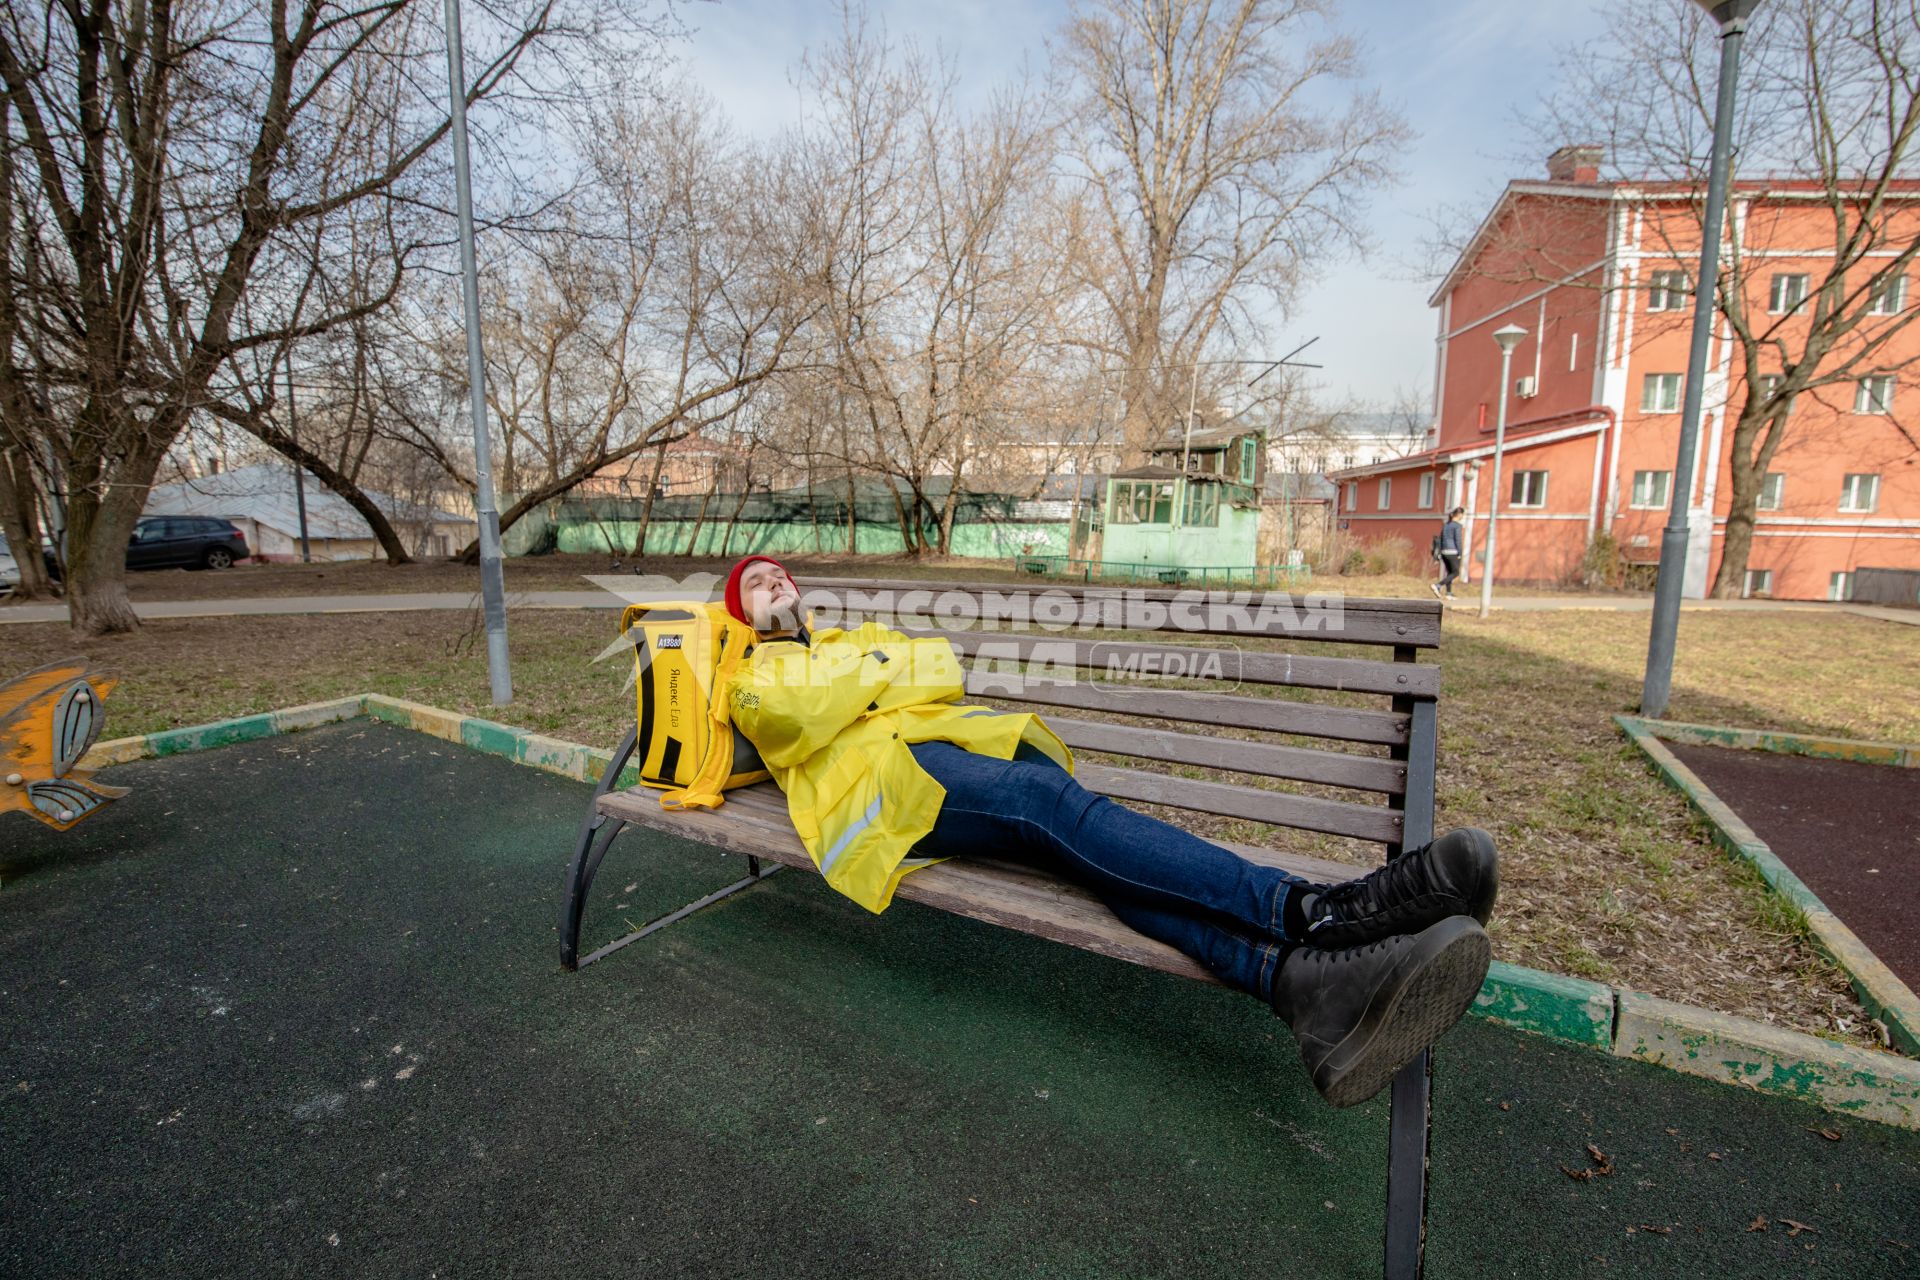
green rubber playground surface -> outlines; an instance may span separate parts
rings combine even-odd
[[[65,837],[13,815],[0,824],[0,1275],[739,1276],[1368,1277],[1380,1274],[1386,1103],[1335,1113],[1312,1095],[1283,1026],[1248,999],[903,903],[874,918],[798,872],[784,872],[572,976],[558,969],[553,934],[562,870],[589,788],[399,728],[361,721],[107,771],[134,793]],[[1908,1276],[1920,1271],[1920,1137],[1468,1021],[1437,1053],[1429,1276]],[[743,859],[647,833],[626,834],[606,863],[590,913],[588,946],[744,874]]]

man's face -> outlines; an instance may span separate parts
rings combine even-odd
[[[741,602],[751,624],[757,631],[773,631],[793,626],[793,610],[798,601],[797,588],[788,574],[778,566],[764,559],[748,565],[741,578]]]

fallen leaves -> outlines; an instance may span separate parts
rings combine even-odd
[[[1808,1132],[1814,1133],[1831,1142],[1838,1142],[1842,1140],[1842,1135],[1839,1131],[1829,1128],[1822,1128],[1811,1126],[1804,1126]]]
[[[1585,1181],[1598,1177],[1611,1175],[1614,1171],[1612,1157],[1590,1142],[1585,1148],[1594,1167],[1575,1170],[1562,1163],[1559,1167],[1562,1172],[1574,1180]]]
[[[1818,1227],[1784,1217],[1779,1220],[1780,1224],[1788,1228],[1787,1234],[1790,1239],[1803,1233],[1818,1234]],[[1746,1228],[1747,1233],[1768,1231],[1770,1223],[1765,1214],[1759,1214]]]
[[[1764,1214],[1759,1214],[1746,1228],[1747,1233],[1767,1231],[1770,1222]]]

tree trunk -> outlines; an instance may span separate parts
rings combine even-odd
[[[850,466],[847,472],[848,504],[847,519],[847,541],[846,550],[849,555],[854,554],[857,549],[857,488],[853,471]]]
[[[694,553],[699,533],[703,525],[711,500],[717,491],[719,482],[719,472],[717,467],[713,479],[704,495],[688,538],[685,555],[691,557]]]
[[[957,511],[957,498],[960,487],[961,471],[957,468],[952,478],[938,521],[937,550],[940,555],[946,556],[952,554],[952,530]]]
[[[15,598],[25,600],[48,598],[56,594],[41,554],[41,530],[31,469],[23,453],[16,449],[0,450],[0,525],[19,567],[20,581],[15,590]]]
[[[157,467],[157,459],[144,468],[147,483],[110,486],[106,503],[98,502],[91,488],[75,485],[69,499],[65,575],[71,628],[80,635],[93,636],[132,632],[140,625],[128,597],[125,578],[125,552]]]
[[[1744,413],[1733,430],[1728,470],[1731,483],[1730,504],[1721,559],[1709,594],[1717,599],[1737,598],[1743,593],[1751,553],[1758,501],[1765,476],[1783,434],[1785,413],[1773,418],[1749,417]]]
[[[638,526],[631,554],[636,559],[644,557],[646,539],[650,523],[651,512],[658,489],[667,446],[663,441],[656,449],[654,462],[644,498]]]

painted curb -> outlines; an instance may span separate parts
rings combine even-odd
[[[1801,1099],[1832,1111],[1911,1129],[1920,1127],[1920,1063],[1828,1041],[1750,1020],[1693,1008],[1636,991],[1618,992],[1619,1025],[1613,1048],[1615,1056],[1643,1061],[1760,1092]]]
[[[1711,789],[1655,736],[1666,724],[1616,714],[1615,720],[1668,784],[1681,793],[1711,829],[1716,845],[1755,866],[1768,886],[1802,915],[1818,947],[1847,973],[1853,989],[1867,1011],[1886,1027],[1889,1041],[1904,1054],[1920,1056],[1920,999]]]
[[[1605,985],[1495,961],[1473,1009],[1480,1017],[1524,1032],[1905,1128],[1920,1129],[1920,1062],[1825,1041],[1817,1037]],[[364,695],[97,744],[85,763],[96,766],[223,746],[364,716],[425,733],[580,781],[597,781],[612,753],[379,693]],[[635,785],[631,766],[622,774],[621,785]]]
[[[1695,745],[1706,745],[1920,769],[1920,745],[1837,738],[1828,738],[1771,731],[1630,717],[1657,738]]]
[[[1615,1011],[1615,992],[1606,985],[1494,961],[1473,1008],[1477,1015],[1509,1027],[1606,1051],[1612,1049]]]

